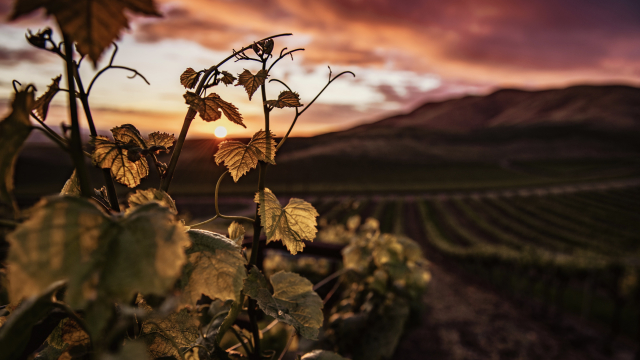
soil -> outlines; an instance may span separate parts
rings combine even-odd
[[[422,244],[426,255],[431,262],[432,280],[424,297],[425,309],[420,324],[408,330],[398,346],[394,359],[402,360],[419,359],[552,359],[634,359],[635,348],[624,339],[615,343],[608,357],[605,350],[606,332],[566,315],[560,320],[551,316],[540,316],[506,295],[450,264],[446,263],[428,248],[419,224],[415,207],[407,206],[405,210],[405,230],[408,236]]]

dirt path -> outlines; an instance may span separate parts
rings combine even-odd
[[[423,244],[427,257],[434,261],[431,265],[432,281],[424,298],[426,310],[422,315],[421,324],[407,333],[400,343],[394,359],[402,360],[423,359],[468,359],[472,360],[479,359],[564,359],[568,360],[579,359],[633,359],[633,349],[628,346],[617,344],[613,356],[608,357],[603,354],[602,349],[604,334],[586,327],[578,321],[566,318],[561,327],[548,319],[535,318],[531,313],[517,306],[509,299],[478,282],[474,278],[442,260],[428,250],[415,206],[407,206],[405,216],[405,230],[408,236]]]
[[[544,325],[523,314],[520,310],[491,292],[469,283],[433,263],[431,268],[433,279],[425,299],[427,310],[423,315],[421,327],[410,330],[408,335],[402,340],[396,353],[395,359],[562,359],[594,359],[600,357],[592,357],[577,349],[573,349],[572,345],[561,339]]]

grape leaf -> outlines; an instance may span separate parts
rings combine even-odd
[[[189,230],[187,233],[192,242],[192,246],[187,249],[188,262],[183,273],[183,292],[182,299],[183,303],[194,305],[203,294],[213,299],[230,300],[238,299],[243,286],[243,281],[246,277],[246,259],[242,256],[240,246],[222,235],[213,232],[202,230]]]
[[[269,141],[267,141],[267,134],[263,129],[254,134],[250,142],[246,145],[238,141],[224,141],[219,145],[219,149],[215,155],[215,160],[217,164],[223,163],[228,169],[235,182],[250,170],[257,166],[258,161],[264,161],[271,164],[275,164],[276,141],[274,140],[275,134],[270,133]]]
[[[104,302],[127,302],[135,292],[162,294],[171,287],[179,275],[186,258],[183,249],[188,243],[188,238],[168,208],[155,203],[142,205],[124,216],[109,217],[91,201],[81,197],[53,196],[42,199],[35,207],[30,218],[6,237],[11,245],[8,257],[10,295],[12,302],[39,293],[50,284],[59,280],[68,280],[65,301],[74,308],[83,308],[89,301],[99,299]]]
[[[246,128],[242,120],[242,116],[234,105],[223,100],[215,93],[210,94],[206,97],[202,98],[192,92],[188,92],[183,95],[187,103],[199,112],[198,113],[202,119],[208,122],[217,120],[221,118],[223,112],[229,120]]]
[[[0,203],[4,203],[11,206],[16,214],[18,209],[13,196],[14,183],[13,180],[15,164],[20,150],[31,131],[31,124],[29,118],[29,114],[34,102],[33,96],[33,92],[21,91],[16,93],[12,105],[12,111],[9,116],[0,122]]]
[[[314,350],[302,356],[301,360],[348,360],[336,353],[330,351],[324,350]]]
[[[144,190],[138,190],[133,194],[129,195],[128,199],[129,207],[126,212],[130,212],[135,208],[147,203],[151,202],[156,201],[162,205],[170,209],[172,213],[177,214],[178,212],[174,201],[165,191],[157,189],[148,189]]]
[[[74,170],[70,178],[68,179],[60,193],[60,195],[65,195],[80,196],[81,192],[79,180],[76,174],[76,170]]]
[[[232,104],[221,99],[219,95],[213,93],[204,98],[204,102],[210,102],[215,103],[218,108],[222,110],[227,119],[233,122],[246,128],[245,124],[244,126],[242,115],[238,112],[238,108]]]
[[[255,92],[259,87],[263,85],[267,77],[267,73],[264,69],[260,70],[254,75],[248,70],[245,69],[239,76],[237,86],[243,86],[248,94],[250,100]]]
[[[177,350],[169,339],[164,334],[168,334],[179,347],[186,347],[194,343],[198,338],[200,334],[198,330],[197,322],[193,315],[185,309],[173,313],[165,318],[156,320],[152,323],[147,321],[143,321],[142,328],[138,337],[146,343],[150,354],[155,359],[163,357],[173,357],[175,360],[180,358]],[[138,302],[138,306],[151,312],[151,307],[142,300]]]
[[[120,142],[124,144],[133,143],[142,148],[146,148],[147,146],[142,136],[135,126],[130,124],[125,124],[120,126],[112,128],[111,131],[116,142]]]
[[[244,227],[237,222],[233,221],[230,225],[228,229],[229,234],[229,238],[235,243],[238,245],[241,245],[243,240],[244,240],[245,231]]]
[[[262,226],[264,227],[268,243],[272,241],[281,240],[290,252],[294,255],[298,252],[303,250],[305,245],[303,240],[314,241],[317,232],[316,225],[316,217],[320,215],[311,204],[301,199],[293,198],[289,201],[288,205],[282,208],[277,198],[270,190],[265,188],[265,191],[259,191],[255,196],[254,201],[259,204],[259,212]]]
[[[264,275],[259,271],[257,267],[253,266],[245,282],[244,291],[247,295],[256,300],[259,306],[266,314],[292,326],[297,330],[299,334],[308,339],[317,339],[319,329],[323,323],[323,315],[322,311],[323,303],[321,299],[313,289],[313,283],[298,274],[280,271],[269,278],[274,290],[273,296],[270,292]]]
[[[180,82],[184,87],[188,89],[192,89],[196,86],[201,74],[200,72],[196,72],[193,68],[189,67],[181,74],[180,78]]]
[[[226,71],[221,71],[222,76],[221,80],[225,85],[229,85],[233,84],[234,81],[235,83],[236,78],[230,73]]]
[[[158,132],[150,133],[146,142],[148,147],[163,147],[167,149],[173,146],[176,137],[172,134]]]
[[[48,88],[46,92],[35,101],[34,107],[34,111],[36,115],[41,119],[39,120],[45,121],[46,119],[50,103],[54,97],[60,89],[59,84],[61,79],[61,75],[60,75],[52,80],[52,84]]]
[[[95,136],[91,142],[94,146],[92,157],[93,164],[102,168],[106,168],[110,169],[112,175],[116,181],[129,187],[132,188],[140,184],[141,179],[149,175],[149,167],[145,158],[141,158],[135,162],[130,160],[128,150],[111,141],[107,138],[103,136]],[[121,134],[117,136],[125,136]]]
[[[152,16],[160,16],[156,8],[153,0],[120,0],[116,1],[110,0],[19,0],[15,3],[11,21],[30,13],[42,7],[46,9],[47,14],[55,17],[62,31],[70,36],[72,40],[77,43],[78,51],[82,54],[87,54],[90,58],[96,64],[104,50],[112,44],[119,36],[121,30],[128,27],[128,20],[124,13],[125,8],[135,13]]]
[[[274,107],[280,108],[289,107],[299,107],[304,106],[300,102],[299,94],[288,90],[285,90],[280,93],[277,100],[268,100],[267,105]]]

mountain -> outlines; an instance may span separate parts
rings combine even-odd
[[[302,140],[282,152],[279,161],[295,161],[318,157],[363,158],[408,162],[461,161],[490,161],[552,159],[601,158],[634,156],[639,153],[637,137],[640,133],[640,88],[612,84],[611,86],[575,86],[562,89],[531,91],[504,89],[485,96],[471,96],[439,102],[427,103],[406,114],[401,114],[346,130],[322,135]]]

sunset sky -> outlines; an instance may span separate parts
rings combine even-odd
[[[144,133],[159,130],[178,134],[187,108],[182,95],[185,90],[179,83],[179,75],[188,67],[200,70],[209,67],[244,45],[269,35],[290,32],[295,36],[276,40],[276,53],[283,47],[304,47],[306,51],[280,63],[270,77],[285,80],[300,96],[305,105],[326,83],[329,65],[335,73],[345,70],[355,71],[357,78],[346,76],[334,83],[299,121],[292,135],[305,136],[352,127],[360,123],[374,121],[394,113],[406,112],[427,101],[435,101],[472,94],[485,94],[502,87],[539,89],[577,84],[604,84],[617,83],[640,85],[640,0],[451,0],[447,1],[395,0],[162,0],[158,2],[163,18],[131,18],[131,28],[121,37],[116,64],[137,68],[151,82],[150,87],[140,79],[128,79],[125,71],[113,70],[97,82],[90,99],[97,125],[103,130],[125,123],[133,123]],[[63,63],[55,56],[30,47],[24,37],[27,28],[34,30],[54,24],[40,13],[14,22],[0,24],[0,110],[5,113],[12,91],[11,80],[35,84],[41,94],[52,79],[63,71]],[[261,102],[255,99],[250,103],[242,87],[222,87],[212,90],[239,107],[247,125],[246,130],[224,119],[210,123],[195,119],[190,137],[211,137],[215,128],[223,124],[232,136],[248,136],[263,127]],[[272,127],[277,135],[284,135],[292,117],[293,110],[276,110]],[[62,95],[57,97],[48,122],[57,127],[67,116]],[[225,69],[236,74],[246,68],[256,72],[256,62],[230,63]],[[5,20],[11,12],[12,1],[0,0],[0,15]],[[88,85],[94,70],[88,61],[82,73]],[[270,98],[275,98],[282,88],[272,83],[269,88]]]

